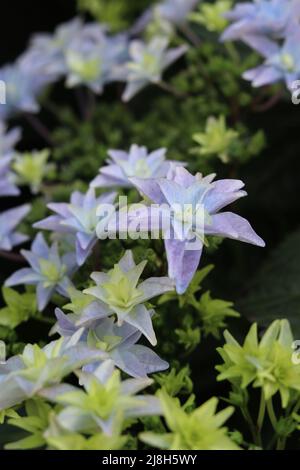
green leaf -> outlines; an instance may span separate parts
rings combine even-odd
[[[276,248],[255,277],[250,285],[249,293],[237,302],[237,309],[251,321],[257,321],[260,325],[265,326],[269,325],[273,320],[280,318],[286,318],[290,321],[295,338],[298,338],[300,334],[300,255],[299,247],[300,243],[300,231],[298,230],[290,235]]]

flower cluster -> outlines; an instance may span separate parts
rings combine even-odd
[[[251,81],[253,86],[258,87],[264,85],[271,84],[281,80],[285,81],[288,88],[291,88],[293,82],[300,77],[300,57],[298,47],[300,32],[299,19],[300,21],[300,3],[296,0],[259,0],[251,2],[239,3],[230,11],[225,14],[225,17],[233,23],[224,31],[221,39],[225,41],[232,40],[241,40],[258,52],[264,59],[264,63],[256,68],[249,70],[244,73],[244,78]]]

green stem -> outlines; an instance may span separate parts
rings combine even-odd
[[[160,81],[155,84],[160,87],[163,90],[173,95],[178,98],[186,98],[188,95],[178,90],[169,84],[164,81]]]
[[[274,410],[273,405],[272,398],[267,401],[267,409],[270,420],[274,430],[276,431],[277,423],[277,419]]]
[[[244,417],[249,426],[249,427],[252,437],[254,444],[258,446],[259,447],[261,447],[261,438],[259,433],[258,433],[255,425],[250,414],[247,406],[244,406],[241,410]]]
[[[232,42],[225,42],[224,44],[229,56],[233,61],[234,63],[238,63],[240,62],[240,58],[239,54],[237,50]]]
[[[262,428],[264,420],[266,407],[266,403],[263,390],[261,392],[260,404],[258,416],[257,422],[257,426],[259,431],[260,432]]]

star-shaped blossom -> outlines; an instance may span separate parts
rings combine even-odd
[[[136,378],[145,377],[149,374],[164,370],[168,368],[168,363],[160,358],[156,353],[146,346],[137,344],[142,335],[141,331],[137,328],[125,322],[119,327],[112,317],[106,318],[104,310],[101,317],[101,301],[96,302],[89,300],[89,304],[83,308],[81,314],[64,314],[63,311],[57,308],[55,314],[57,318],[57,322],[53,330],[63,336],[66,340],[75,337],[80,338],[80,342],[87,344],[92,349],[97,348],[105,354],[105,359],[109,359],[113,361],[114,365],[129,375]],[[101,362],[99,360],[84,367],[84,371],[92,373],[96,370]]]
[[[252,35],[267,35],[271,37],[282,37],[290,26],[296,23],[300,18],[300,5],[298,0],[258,0],[251,2],[237,3],[233,9],[225,14],[225,18],[229,19],[232,23],[225,31],[222,36],[222,40],[229,40],[244,39],[245,36]]]
[[[175,162],[171,161],[167,161],[165,156],[166,152],[166,148],[161,148],[149,153],[146,147],[134,144],[130,147],[129,152],[118,150],[109,150],[107,154],[111,157],[107,161],[107,166],[100,168],[99,174],[91,183],[91,187],[97,188],[112,187],[120,187],[129,188],[133,186],[129,178],[133,177],[146,178],[154,178],[166,176],[171,166]],[[182,163],[176,162],[178,166]]]
[[[5,120],[20,112],[27,112],[34,113],[39,110],[39,106],[37,102],[37,98],[41,91],[44,85],[42,78],[38,75],[36,75],[31,71],[29,69],[23,68],[21,62],[17,61],[15,64],[3,66],[0,70],[0,80],[5,83],[5,104],[0,103],[0,120]]]
[[[27,204],[20,206],[0,213],[0,250],[11,251],[13,247],[21,244],[28,240],[27,236],[15,230],[25,216],[30,212],[31,206]],[[1,186],[1,180],[0,183]]]
[[[300,26],[290,31],[282,45],[265,37],[255,36],[247,36],[246,43],[256,50],[265,58],[265,62],[261,65],[247,71],[243,74],[243,78],[251,81],[253,86],[256,87],[274,83],[281,80],[285,81],[288,88],[292,88],[292,83],[300,77],[300,52],[299,48],[300,34]]]
[[[99,25],[87,25],[82,30],[71,42],[65,52],[65,56],[67,72],[67,86],[73,87],[78,85],[83,84],[89,87],[96,93],[101,93],[105,84],[114,81],[121,80],[124,76],[122,65],[128,57],[128,53],[127,38],[124,34],[113,37],[108,36]]]
[[[42,349],[37,345],[28,344],[21,355],[14,356],[8,359],[6,363],[0,365],[0,385],[1,389],[0,400],[0,410],[12,407],[31,397],[41,394],[44,388],[58,383],[67,375],[91,361],[99,360],[105,355],[99,350],[92,350],[82,343],[78,344],[61,338],[48,344]]]
[[[124,321],[141,331],[144,336],[149,340],[152,345],[156,345],[156,339],[152,324],[151,317],[153,312],[145,307],[145,302],[152,298],[169,291],[173,290],[174,286],[170,279],[166,277],[152,278],[139,282],[140,277],[147,263],[148,262],[144,261],[136,265],[131,251],[126,251],[122,259],[116,264],[112,270],[107,273],[101,272],[96,272],[92,273],[91,278],[96,282],[96,286],[88,288],[84,292],[94,297],[102,302],[108,308],[108,315],[115,314],[118,319],[118,325],[122,325]],[[99,313],[103,318],[103,309],[99,309]],[[97,309],[96,307],[94,319],[97,319]],[[92,312],[89,312],[89,319]]]
[[[168,49],[168,39],[161,37],[155,37],[147,44],[139,40],[135,40],[130,43],[129,49],[130,61],[126,64],[127,74],[127,84],[122,97],[123,101],[128,101],[141,90],[150,83],[156,84],[160,82],[164,71],[167,68],[187,51],[187,46],[183,45],[175,48]]]
[[[162,21],[166,21],[177,26],[183,24],[186,20],[188,13],[193,10],[199,1],[200,0],[164,0],[146,10],[133,26],[132,31],[133,34],[138,34],[144,30],[150,22],[157,18],[161,18]]]
[[[31,247],[31,251],[25,250],[20,251],[31,267],[29,268],[23,268],[17,271],[6,280],[5,285],[9,287],[22,284],[37,285],[37,295],[38,307],[41,312],[49,302],[54,292],[57,292],[62,295],[68,297],[68,290],[72,285],[69,277],[74,271],[76,266],[75,253],[68,253],[60,257],[58,250],[58,246],[56,242],[51,246],[48,246],[42,234],[38,233],[33,242]]]
[[[168,178],[143,180],[138,178],[132,178],[132,181],[144,196],[157,205],[153,208],[145,206],[129,213],[129,219],[135,219],[143,224],[147,222],[146,226],[148,230],[159,229],[163,231],[168,262],[169,276],[176,284],[178,294],[184,293],[192,279],[198,267],[206,237],[210,235],[226,237],[264,247],[264,242],[254,231],[247,220],[231,212],[219,212],[224,207],[242,197],[246,196],[246,192],[241,189],[245,186],[242,181],[231,179],[214,181],[215,174],[204,177],[198,173],[195,177],[182,167],[176,167],[168,176]],[[154,219],[156,213],[161,216]]]
[[[83,265],[86,260],[91,253],[97,241],[96,228],[101,216],[97,215],[97,210],[100,205],[113,204],[116,196],[115,192],[105,193],[98,197],[95,194],[95,190],[91,188],[86,194],[76,191],[71,196],[70,203],[49,203],[47,207],[57,214],[49,217],[35,224],[34,227],[39,229],[50,230],[57,232],[76,234],[76,258],[79,266]]]
[[[66,69],[65,52],[74,38],[76,38],[81,32],[84,26],[82,21],[79,17],[62,24],[57,27],[53,34],[45,33],[39,33],[34,35],[31,40],[29,47],[24,56],[24,65],[33,67],[33,70],[38,71],[42,76],[59,78],[61,76],[66,73]]]
[[[121,382],[120,372],[114,368],[114,364],[112,360],[107,360],[97,367],[93,374],[82,372],[77,373],[84,390],[78,388],[71,385],[64,384],[51,387],[43,391],[43,396],[56,403],[64,405],[63,409],[57,416],[58,423],[65,429],[71,432],[84,432],[88,430],[93,430],[96,432],[100,430],[109,435],[113,434],[119,420],[121,414],[123,418],[130,418],[138,416],[156,415],[161,412],[160,402],[157,398],[147,395],[137,395],[137,393],[152,384],[152,380],[147,378],[129,379]]]

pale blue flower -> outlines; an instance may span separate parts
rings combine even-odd
[[[72,87],[82,84],[86,85],[96,93],[101,93],[105,84],[124,79],[124,71],[121,66],[128,58],[128,51],[127,38],[124,34],[113,37],[107,35],[100,26],[91,24],[85,26],[82,30],[70,43],[65,51],[65,55],[67,79],[67,86]]]
[[[279,81],[284,80],[288,88],[291,88],[294,81],[300,78],[300,51],[299,47],[300,35],[300,26],[290,31],[282,45],[281,45],[276,42],[263,37],[255,36],[249,36],[245,39],[249,45],[256,50],[265,58],[265,62],[261,65],[245,72],[242,77],[251,81],[253,86],[257,87],[274,83]]]
[[[54,292],[56,292],[68,298],[68,290],[72,285],[69,276],[75,271],[76,261],[74,253],[68,253],[60,257],[57,243],[54,243],[50,248],[47,244],[42,234],[38,233],[33,242],[31,247],[31,251],[25,250],[20,251],[31,267],[29,268],[23,268],[17,271],[6,280],[5,285],[9,287],[22,284],[37,285],[37,295],[38,307],[41,312],[49,302]]]
[[[84,26],[83,21],[79,18],[74,18],[72,20],[62,24],[57,27],[53,34],[45,33],[40,33],[36,34],[32,37],[28,51],[24,54],[24,60],[29,66],[29,64],[42,75],[48,77],[58,78],[64,75],[67,71],[65,57],[65,52],[74,38],[76,38],[81,32]]]
[[[102,204],[113,204],[117,194],[113,192],[105,193],[98,197],[96,197],[94,189],[89,189],[86,194],[76,191],[71,196],[70,203],[52,203],[48,204],[48,208],[57,213],[33,225],[35,228],[75,234],[76,238],[76,258],[79,266],[83,265],[97,243],[96,228],[100,218],[97,214],[98,207]]]
[[[0,68],[0,80],[5,83],[6,97],[6,103],[4,104],[0,103],[0,120],[5,120],[21,112],[35,113],[39,111],[39,106],[36,99],[42,90],[45,83],[41,77],[27,69],[23,69],[20,63],[18,61],[12,65],[6,65]]]
[[[150,153],[146,147],[134,144],[130,147],[129,152],[118,150],[109,150],[108,153],[110,159],[107,160],[107,166],[100,168],[99,173],[100,173],[91,183],[91,187],[97,188],[112,187],[120,187],[129,188],[133,186],[129,178],[133,177],[150,178],[165,177],[169,170],[174,161],[168,161],[165,156],[166,152],[165,148],[158,149]],[[180,162],[176,162],[177,166],[181,164]]]
[[[28,240],[27,236],[15,230],[22,220],[31,210],[31,206],[27,204],[0,213],[0,250],[11,251],[13,247],[23,243]],[[1,179],[0,181],[0,192],[1,190]]]
[[[222,36],[222,40],[229,40],[244,39],[245,36],[252,35],[266,35],[272,37],[283,37],[292,24],[298,24],[300,17],[300,4],[298,0],[254,0],[253,2],[237,3],[233,9],[224,15],[228,19],[233,22],[225,31]]]
[[[42,394],[44,388],[57,384],[67,375],[86,364],[100,359],[105,355],[99,350],[92,350],[82,343],[78,344],[74,341],[66,340],[62,338],[48,344],[42,349],[37,345],[26,345],[22,354],[10,358],[4,364],[0,364],[0,410],[12,407],[31,397]]]
[[[137,344],[142,335],[141,331],[128,323],[124,323],[119,327],[112,317],[105,318],[107,309],[100,300],[92,302],[88,307],[83,308],[81,315],[72,314],[66,315],[59,309],[56,309],[55,314],[58,320],[53,332],[57,332],[66,338],[80,337],[80,341],[92,348],[98,348],[105,354],[105,358],[113,361],[114,365],[132,377],[146,377],[150,374],[167,369],[169,364],[160,358],[156,353],[146,346]],[[102,361],[97,360],[84,367],[84,371],[92,373],[96,370]]]
[[[131,178],[133,182],[143,195],[147,197],[153,203],[160,205],[156,210],[162,217],[158,219],[158,227],[153,227],[153,210],[146,207],[136,210],[134,214],[129,214],[129,219],[135,219],[143,224],[146,219],[148,230],[160,228],[164,233],[170,278],[176,283],[176,289],[179,294],[184,293],[198,268],[206,236],[211,235],[230,238],[260,246],[265,246],[264,242],[254,231],[247,220],[231,212],[219,212],[224,207],[242,197],[246,196],[246,192],[241,189],[245,186],[242,181],[230,179],[213,181],[216,175],[210,175],[204,178],[198,173],[195,177],[182,167],[177,167],[168,176],[168,178],[143,180],[138,178]]]
[[[155,37],[147,44],[139,40],[135,40],[130,43],[129,49],[130,61],[126,64],[127,74],[127,84],[122,97],[123,101],[128,101],[141,90],[150,83],[154,84],[160,82],[164,71],[167,68],[187,51],[187,46],[183,45],[175,48],[168,49],[168,39],[161,37]]]

